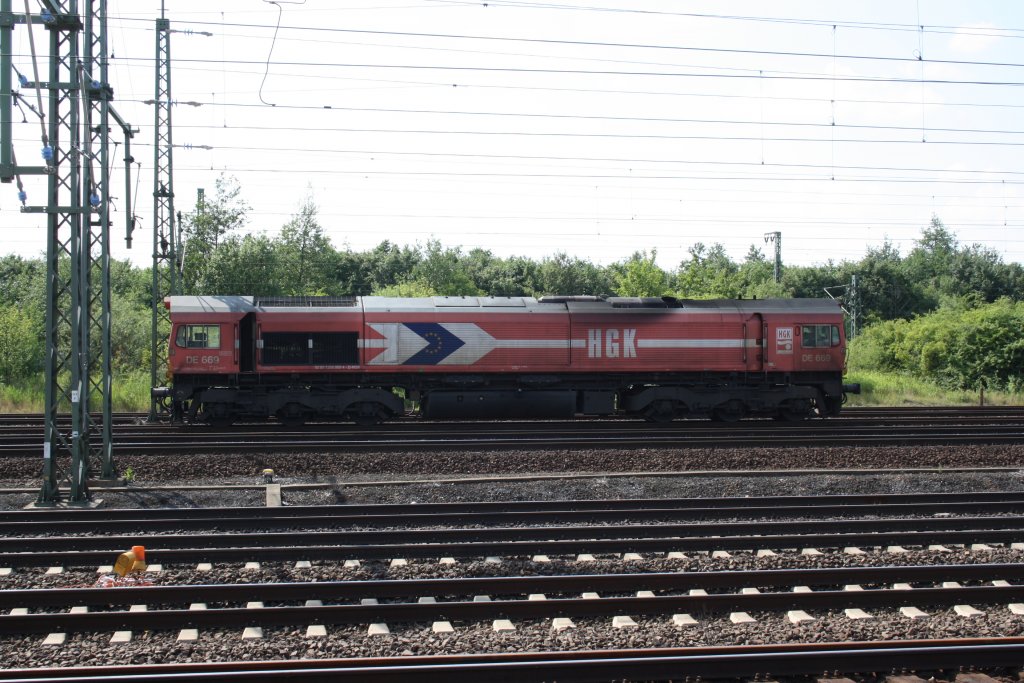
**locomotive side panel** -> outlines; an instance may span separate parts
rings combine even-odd
[[[573,369],[602,372],[617,371],[650,372],[735,372],[746,370],[748,340],[744,337],[744,325],[736,312],[704,311],[693,312],[682,309],[639,311],[628,309],[595,310],[592,304],[572,307]]]
[[[569,322],[566,310],[540,309],[517,298],[503,300],[504,306],[430,305],[408,306],[409,300],[376,300],[369,296],[364,299],[365,317],[363,361],[367,372],[473,373],[553,372],[566,369],[569,363]]]
[[[257,312],[255,319],[256,369],[260,373],[307,372],[334,372],[359,370],[360,365],[359,338],[363,320],[361,311],[358,307],[317,311],[275,310]]]

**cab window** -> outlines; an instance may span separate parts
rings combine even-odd
[[[838,325],[804,325],[802,328],[802,348],[827,348],[835,346],[839,346],[841,342],[840,331]]]
[[[178,347],[187,348],[216,349],[220,348],[220,325],[183,325],[178,328],[175,342]]]

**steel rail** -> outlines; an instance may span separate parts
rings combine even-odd
[[[300,602],[311,599],[339,601],[368,598],[416,600],[420,596],[501,596],[539,594],[579,594],[583,592],[633,593],[638,589],[657,591],[732,590],[748,587],[838,586],[951,581],[1024,581],[1024,563],[790,569],[735,571],[557,575],[381,580],[172,585],[70,588],[0,589],[0,609],[26,608],[37,609],[71,605],[100,606],[141,604],[246,603],[253,601],[278,602]]]
[[[342,439],[258,439],[219,443],[210,443],[202,440],[183,441],[179,438],[171,442],[120,442],[117,447],[120,454],[153,455],[284,453],[370,451],[374,452],[416,449],[426,451],[501,449],[634,448],[709,448],[884,446],[911,446],[1010,445],[1024,443],[1024,426],[1005,431],[988,430],[940,434],[934,429],[918,432],[896,432],[887,429],[885,434],[839,436],[828,434],[781,436],[767,432],[758,436],[735,436],[726,432],[713,436],[660,436],[656,433],[624,437],[553,438],[547,437],[486,438]],[[0,445],[0,457],[38,457],[38,442],[13,446]]]
[[[167,565],[200,562],[293,561],[297,559],[335,561],[352,559],[381,560],[396,558],[476,558],[492,556],[572,555],[581,553],[606,554],[629,552],[648,552],[777,549],[812,547],[830,548],[854,546],[925,545],[935,544],[1014,543],[1021,538],[1021,528],[1001,529],[984,528],[976,529],[888,532],[755,534],[748,535],[640,538],[592,538],[603,534],[592,532],[589,539],[575,527],[573,532],[577,537],[570,540],[525,540],[440,542],[434,541],[434,532],[423,530],[414,534],[415,540],[409,543],[336,545],[309,545],[303,541],[302,535],[289,534],[289,545],[273,547],[202,547],[167,549],[147,545],[146,556],[148,561]],[[0,553],[0,567],[92,566],[110,564],[114,553],[141,542],[152,544],[152,537],[130,537],[130,542],[111,546],[106,550],[45,550]]]
[[[226,429],[202,425],[139,424],[120,422],[115,427],[116,435],[122,438],[160,438],[171,435],[192,434],[214,441],[236,440],[247,435],[306,436],[312,434],[347,436],[372,436],[384,433],[409,437],[435,434],[439,431],[452,433],[482,435],[499,435],[526,430],[536,433],[558,433],[564,436],[590,432],[629,434],[654,429],[660,434],[683,433],[689,434],[763,432],[802,433],[877,429],[882,426],[914,427],[929,426],[943,427],[989,425],[1019,425],[1024,418],[1020,413],[990,415],[928,415],[831,418],[827,421],[779,422],[766,419],[719,423],[702,420],[682,420],[653,427],[642,420],[630,419],[555,421],[536,421],[466,422],[432,421],[415,418],[393,422],[371,429],[346,423],[309,423],[300,428],[288,427],[275,422],[240,424]],[[16,438],[29,439],[36,435],[37,425],[0,425],[0,439],[13,442]]]
[[[978,586],[954,588],[918,588],[911,591],[892,589],[856,591],[836,590],[807,593],[785,592],[638,597],[572,598],[567,599],[388,603],[367,605],[291,606],[253,608],[231,607],[200,610],[183,609],[149,610],[145,612],[117,611],[66,613],[13,614],[0,616],[0,635],[60,632],[103,632],[121,630],[174,630],[188,628],[298,627],[313,624],[419,623],[437,621],[486,621],[496,619],[592,618],[619,615],[647,616],[680,613],[719,613],[737,611],[764,611],[892,608],[912,604],[916,606],[950,606],[960,604],[998,604],[1024,600],[1024,585],[1010,586]]]
[[[804,645],[772,645],[594,651],[559,651],[553,652],[286,661],[236,662],[88,667],[32,670],[22,669],[0,672],[0,679],[41,683],[91,683],[95,681],[141,681],[145,683],[174,683],[183,681],[238,680],[260,683],[296,679],[307,681],[365,681],[371,683],[475,683],[483,679],[500,683],[536,683],[555,680],[565,683],[594,683],[617,679],[668,680],[700,676],[713,679],[763,676],[767,671],[776,676],[819,675],[824,671],[849,674],[902,669],[934,671],[972,666],[987,669],[1018,666],[1024,652],[1024,644],[1019,638],[969,639],[828,643]]]
[[[479,514],[608,511],[635,512],[654,507],[665,509],[779,508],[809,506],[817,508],[818,504],[839,509],[858,506],[921,505],[933,504],[948,505],[1002,503],[1014,504],[1024,502],[1024,491],[980,491],[973,492],[874,494],[830,494],[824,495],[681,498],[589,499],[546,501],[518,501],[360,504],[291,506],[276,508],[257,507],[149,508],[137,509],[119,508],[75,509],[41,508],[29,510],[0,510],[0,522],[41,521],[56,522],[82,520],[92,523],[110,520],[133,520],[162,519],[169,517],[184,519],[223,519],[239,517],[259,520],[282,517],[330,516],[353,517],[404,516],[414,514]]]
[[[233,516],[229,518],[164,516],[136,519],[120,516],[110,519],[90,515],[82,519],[28,519],[16,521],[0,521],[0,534],[11,536],[56,532],[100,535],[131,530],[137,533],[152,533],[160,531],[259,531],[263,534],[284,529],[299,529],[362,527],[440,527],[448,525],[485,525],[494,526],[623,521],[685,521],[746,518],[770,519],[865,516],[936,516],[951,517],[968,513],[1018,513],[1024,510],[1024,500],[998,501],[840,505],[791,505],[724,507],[674,507],[655,503],[650,507],[633,509],[529,510],[482,512],[409,512],[397,514],[307,514]]]
[[[165,430],[140,436],[119,435],[118,448],[121,453],[158,454],[194,452],[217,453],[273,449],[281,451],[422,448],[582,447],[637,446],[686,447],[722,446],[725,438],[730,446],[771,445],[775,446],[883,444],[902,444],[1019,443],[1024,441],[1024,425],[1015,419],[1012,424],[908,425],[889,423],[860,426],[844,425],[840,422],[821,422],[793,425],[764,421],[718,425],[701,422],[653,427],[641,422],[618,424],[608,427],[588,422],[581,426],[551,428],[543,423],[529,425],[525,434],[513,429],[521,424],[495,429],[493,424],[458,423],[426,429],[418,427],[410,431],[385,425],[372,431],[346,429],[327,431],[308,429],[300,432],[260,431],[218,433],[200,430],[183,433],[176,430]],[[0,456],[38,456],[36,436],[0,437]]]
[[[187,427],[119,426],[118,436],[126,438],[180,438],[184,435],[216,443],[268,437],[286,439],[316,436],[327,437],[370,438],[377,437],[434,438],[439,432],[448,439],[457,437],[498,438],[524,433],[566,438],[595,434],[605,437],[630,437],[638,433],[665,436],[707,437],[724,434],[743,436],[766,434],[793,436],[838,433],[853,435],[869,435],[883,429],[919,430],[925,428],[955,433],[966,428],[986,427],[1005,431],[1024,426],[1024,417],[1004,416],[989,418],[968,417],[961,420],[942,416],[935,418],[896,419],[816,421],[797,423],[757,420],[723,423],[703,421],[682,421],[669,424],[652,425],[642,421],[560,423],[544,422],[476,422],[472,423],[426,422],[387,423],[371,429],[352,425],[309,424],[300,429],[283,428],[276,424],[246,425],[224,430],[200,426]],[[16,439],[32,439],[36,431],[18,428],[18,431],[0,431],[0,438],[7,443],[17,443]]]
[[[356,546],[414,544],[428,542],[436,544],[486,543],[546,540],[705,538],[730,538],[758,533],[765,536],[843,534],[867,534],[881,532],[919,534],[937,531],[956,531],[969,530],[984,533],[1006,530],[1020,534],[1024,528],[1024,516],[997,516],[993,517],[946,517],[727,522],[679,524],[636,524],[581,526],[525,526],[437,529],[420,527],[401,529],[347,531],[303,531],[302,544],[314,546]],[[295,532],[230,533],[145,535],[146,546],[156,552],[192,547],[219,548],[282,548],[295,546],[297,540]],[[107,536],[59,536],[0,538],[0,556],[19,552],[38,553],[54,549],[80,551],[109,550],[128,547],[139,543],[140,535],[111,535]]]
[[[1024,415],[1024,406],[1016,405],[947,405],[945,406],[844,406],[842,414],[837,419],[869,417],[912,416],[930,416],[938,414],[955,415]],[[38,413],[0,413],[0,426],[27,422],[42,425],[42,415]],[[134,420],[139,421],[147,419],[147,412],[115,412],[111,415],[117,419],[128,421]],[[585,420],[604,421],[609,418],[582,417],[572,421]],[[57,419],[71,421],[67,415],[61,415]]]

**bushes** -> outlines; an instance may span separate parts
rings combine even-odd
[[[42,371],[43,347],[40,338],[39,324],[26,310],[13,306],[0,306],[0,384],[12,384]]]
[[[994,303],[978,305],[967,300],[948,303],[935,312],[909,320],[886,321],[869,327],[850,345],[850,364],[852,369],[903,372],[915,377],[934,381],[945,388],[975,390],[983,387],[1016,391],[1024,385],[1024,303],[1001,299]]]

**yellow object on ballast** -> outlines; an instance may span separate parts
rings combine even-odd
[[[144,572],[148,566],[145,560],[145,550],[144,546],[133,546],[131,550],[119,555],[113,567],[115,572],[122,577],[130,573],[139,572]]]

